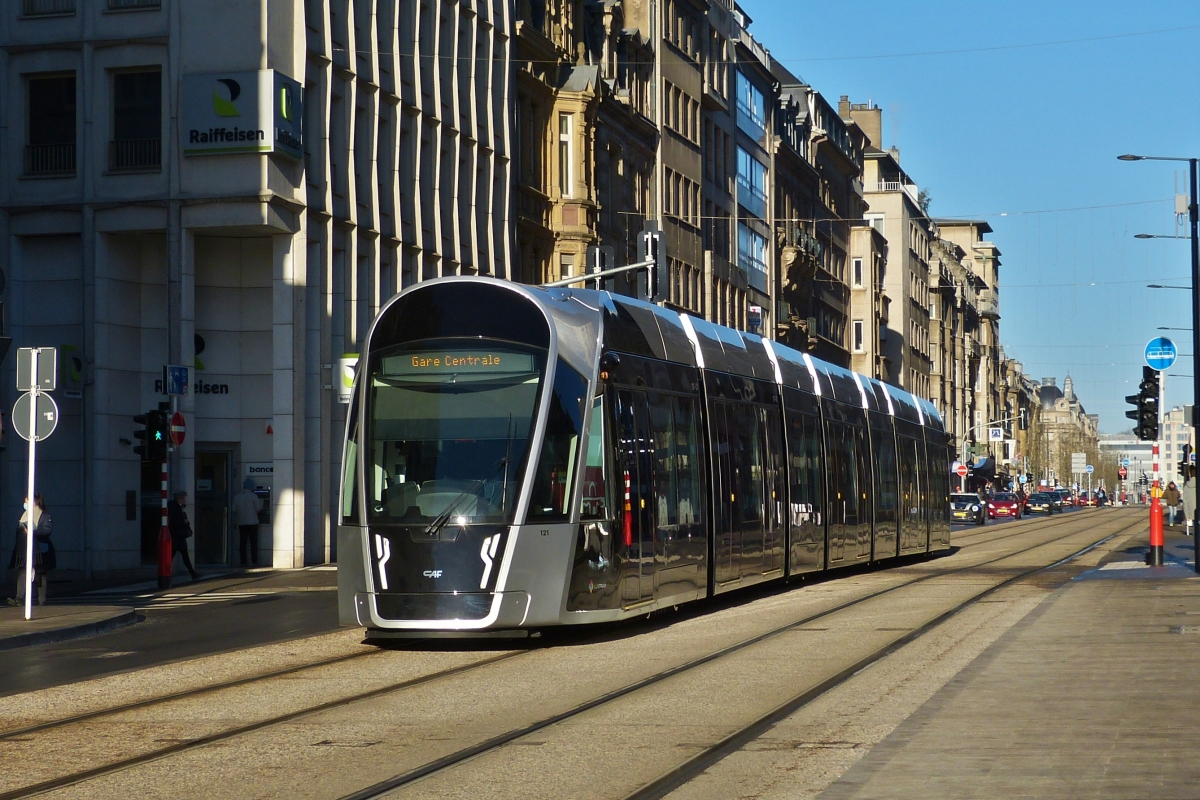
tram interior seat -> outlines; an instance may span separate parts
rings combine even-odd
[[[421,491],[420,486],[414,482],[393,483],[385,489],[383,495],[383,505],[388,516],[397,517],[405,515],[410,508],[418,505],[417,498]]]

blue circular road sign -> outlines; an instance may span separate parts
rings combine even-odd
[[[1125,467],[1129,467],[1131,463],[1130,459],[1126,458],[1125,458],[1121,460],[1121,465]]]
[[[1177,356],[1177,348],[1171,340],[1164,337],[1157,337],[1147,344],[1145,350],[1145,358],[1147,365],[1159,372],[1167,370],[1175,363]]]
[[[1092,465],[1087,465],[1084,471],[1088,474],[1092,474],[1094,471],[1094,466]]]

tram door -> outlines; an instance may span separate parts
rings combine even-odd
[[[618,501],[623,513],[622,522],[621,554],[624,562],[622,581],[622,602],[627,605],[653,599],[655,587],[655,554],[656,542],[653,512],[653,443],[651,439],[645,393],[621,389],[617,391],[618,400],[617,409],[620,462]]]

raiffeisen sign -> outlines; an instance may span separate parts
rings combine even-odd
[[[273,70],[185,75],[182,80],[182,150],[185,156],[200,155],[277,152],[299,159],[303,157],[301,88],[299,83]]]

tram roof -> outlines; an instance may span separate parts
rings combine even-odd
[[[816,394],[856,407],[891,415],[903,420],[941,431],[944,427],[940,414],[931,402],[898,388],[810,356],[781,343],[772,341],[769,345],[775,356],[775,364],[771,360],[763,337],[724,326],[688,314],[688,319],[699,346],[698,358],[681,315],[673,310],[623,295],[573,288],[564,292],[599,307],[604,317],[604,337],[606,346],[625,352],[773,382],[777,362],[782,384],[810,394]]]

